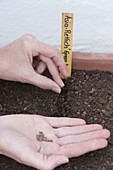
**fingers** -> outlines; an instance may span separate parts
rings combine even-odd
[[[45,63],[42,61],[41,61],[39,56],[35,56],[37,57],[33,57],[33,60],[32,65],[35,71],[39,73],[40,74],[41,74],[45,71],[46,67],[46,63]]]
[[[106,129],[102,129],[100,130],[99,130],[87,133],[87,132],[83,134],[77,135],[71,135],[60,138],[59,137],[58,143],[61,145],[63,145],[75,143],[82,142],[98,138],[105,138],[105,139],[109,138],[110,134],[108,130]]]
[[[33,65],[33,67],[37,73],[40,73],[38,74],[44,73],[42,72],[46,69],[46,65],[48,69],[53,78],[54,81],[61,87],[65,86],[64,85],[64,84],[60,76],[60,74],[55,64],[50,58],[40,55],[41,56],[37,58],[36,56],[35,58],[32,65]],[[39,60],[40,57],[40,62]]]
[[[35,43],[36,41],[37,51],[39,51],[40,54],[49,58],[51,58],[59,69],[60,73],[64,76],[67,77],[68,75],[66,68],[66,66],[62,56],[61,55],[60,51],[57,49],[51,46],[41,42],[37,40],[36,39]]]
[[[100,149],[101,149],[107,146],[108,143],[106,139],[98,138],[99,139],[94,139],[78,143],[74,144],[63,145],[60,149],[61,150],[57,153],[59,154],[63,154],[67,156],[69,158],[73,157],[77,157],[86,153]]]
[[[24,82],[27,83],[29,83],[39,87],[43,89],[46,89],[51,90],[57,93],[60,93],[61,91],[61,89],[57,83],[50,79],[37,73],[33,70],[32,69],[29,75],[25,80]]]
[[[42,61],[46,63],[48,69],[54,80],[57,84],[59,84],[60,87],[63,87],[64,85],[64,84],[61,78],[57,68],[51,59],[43,56],[41,54],[40,58]]]
[[[86,123],[83,119],[75,118],[66,118],[62,117],[58,118],[50,117],[44,117],[46,121],[48,121],[49,124],[53,127],[58,127],[56,128],[60,127],[69,126],[73,126],[84,125]]]
[[[98,130],[104,128],[100,125],[98,124],[95,124],[91,125],[85,125],[79,126],[67,127],[63,127],[55,129],[54,130],[55,135],[59,137],[67,136],[68,135],[77,135],[90,132],[93,131]]]
[[[37,71],[40,75],[41,74],[45,71],[46,67],[46,64],[42,61],[41,60],[36,69],[36,73]]]
[[[27,52],[23,55],[26,55],[27,54],[26,58],[27,58],[26,66],[29,62],[29,68],[31,64],[32,63],[34,69],[34,66],[36,71],[36,72],[40,74],[45,70],[46,66],[47,66],[54,80],[54,81],[47,79],[46,80],[44,76],[40,77],[38,75],[36,79],[36,73],[29,75],[35,77],[35,79],[31,77],[29,77],[29,80],[27,80],[27,83],[31,83],[32,84],[40,87],[44,89],[49,89],[58,93],[62,92],[61,91],[61,88],[59,88],[64,86],[64,84],[60,76],[61,75],[65,77],[69,76],[68,75],[66,68],[66,66],[62,56],[59,50],[49,45],[43,43],[37,40],[34,36],[30,35],[27,35],[22,38],[24,45],[25,51]],[[33,57],[35,61],[36,58],[37,60],[35,63],[34,63],[31,62],[33,61]],[[36,65],[34,65],[38,63],[38,67],[36,69]],[[39,57],[43,62],[39,61]],[[37,80],[38,77],[41,80]],[[28,73],[23,73],[26,74]],[[46,84],[47,82],[47,86]],[[51,86],[50,84],[51,82]]]

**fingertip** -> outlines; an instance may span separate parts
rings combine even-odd
[[[93,140],[92,139],[92,143],[90,140],[91,146],[90,145],[91,149],[90,151],[92,151],[105,148],[106,146],[107,148],[108,142],[106,139],[102,138],[98,138]]]
[[[54,155],[50,156],[50,161],[48,167],[49,165],[49,169],[53,169],[61,165],[69,162],[68,156],[67,158],[65,155],[57,154],[58,155]],[[50,162],[51,162],[51,163],[50,164]]]
[[[80,119],[81,123],[82,124],[86,124],[86,121],[82,119]]]
[[[108,143],[109,142],[105,139],[101,139],[100,144],[101,142],[101,148],[103,148],[107,147]]]
[[[46,89],[51,90],[57,93],[61,93],[61,88],[56,82],[45,76],[39,74],[34,71],[33,71],[28,80],[27,79],[27,83],[29,83],[39,87],[43,89]]]
[[[66,66],[64,64],[64,67],[62,66],[59,67],[59,70],[63,78],[67,78],[69,76],[68,73]]]
[[[94,126],[95,126],[99,129],[103,129],[103,126],[100,124],[94,124]]]
[[[86,121],[82,119],[80,119],[78,118],[78,124],[81,125],[85,125],[86,123]],[[75,123],[77,121],[76,117],[75,120],[76,118]]]
[[[63,81],[61,79],[61,88],[63,88],[65,86]]]
[[[63,157],[59,156],[59,158],[56,162],[56,165],[59,166],[61,165],[69,162],[69,159],[65,156],[61,156]]]
[[[110,137],[110,131],[108,129],[104,129],[105,135],[105,137],[106,139]]]
[[[53,86],[51,89],[52,91],[57,93],[60,94],[61,92],[61,88],[59,87]]]

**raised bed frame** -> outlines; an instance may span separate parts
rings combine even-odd
[[[111,53],[96,53],[80,52],[73,52],[72,63],[72,69],[83,70],[95,70],[108,71],[113,72],[113,54]]]

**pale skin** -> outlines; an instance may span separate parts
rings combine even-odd
[[[26,115],[22,114],[20,115],[16,115],[0,116],[0,153],[9,157],[21,163],[26,165],[31,166],[39,170],[52,170],[58,166],[63,164],[69,162],[69,158],[77,157],[86,153],[92,151],[106,147],[108,143],[107,139],[110,135],[109,131],[98,124],[86,125],[86,122],[84,120],[75,118],[62,118],[46,117],[38,115]],[[25,83],[29,83],[37,86],[41,88],[51,90],[55,92],[60,93],[61,89],[64,85],[60,75],[67,77],[67,73],[65,64],[62,58],[59,50],[51,46],[45,44],[37,40],[34,36],[30,35],[26,35],[13,42],[7,46],[0,49],[0,78],[6,80],[19,81]],[[38,141],[36,135],[43,131],[44,136],[49,140],[47,141]],[[52,80],[42,75],[42,74],[46,67],[50,70],[49,71],[53,78]],[[33,62],[33,59],[36,55],[35,62]]]

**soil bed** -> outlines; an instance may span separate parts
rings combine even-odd
[[[13,82],[6,81],[0,80],[0,115],[9,114],[18,114],[22,113],[39,114],[47,116],[52,116],[61,117],[59,116],[68,117],[79,117],[85,119],[89,123],[98,123],[102,124],[106,128],[108,128],[111,132],[111,137],[109,140],[109,146],[105,149],[93,152],[80,157],[71,159],[69,164],[56,168],[59,170],[113,170],[113,110],[113,73],[96,71],[78,71],[74,70],[71,78],[65,80],[65,86],[60,95],[49,91],[45,91],[38,88],[34,86]],[[20,164],[11,159],[7,158],[4,156],[0,156],[0,170],[33,170],[35,169]]]

